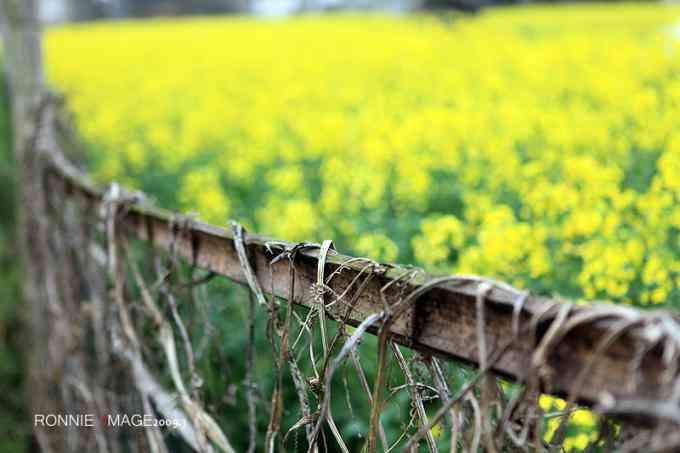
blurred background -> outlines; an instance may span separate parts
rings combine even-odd
[[[386,10],[406,12],[422,9],[462,9],[466,8],[475,9],[487,4],[515,3],[522,1],[506,0],[499,1],[487,0],[44,0],[41,5],[41,16],[46,23],[55,23],[67,21],[83,21],[99,19],[110,19],[132,17],[149,17],[161,15],[214,14],[237,13],[270,16],[282,16],[314,11],[352,10]]]
[[[334,239],[339,250],[385,261],[420,265],[435,273],[477,273],[501,279],[538,293],[648,307],[679,308],[680,276],[680,7],[670,2],[542,3],[484,0],[42,0],[41,17],[46,26],[44,49],[48,81],[63,95],[78,138],[74,153],[103,182],[115,180],[148,193],[162,206],[189,212],[218,225],[234,217],[254,231],[293,241]],[[13,177],[6,94],[3,89],[0,116],[0,397],[0,452],[31,451],[30,419],[23,404],[22,316],[15,235]],[[219,354],[206,358],[201,369],[213,378],[204,391],[216,410],[229,420],[229,437],[243,447],[248,426],[235,401],[243,399],[242,368],[223,365],[242,352],[246,336],[220,334],[215,339]],[[245,315],[237,309],[225,308],[221,297],[246,297],[244,290],[224,288],[212,300],[217,331],[238,332]],[[583,410],[571,429],[568,450],[579,451],[591,440],[595,416]],[[337,420],[357,437],[365,428],[350,410],[334,409]],[[266,380],[272,364],[257,362],[262,385],[261,414],[268,405]],[[563,403],[545,398],[545,410]],[[297,414],[286,414],[287,426],[295,422]],[[210,395],[229,395],[213,402]]]

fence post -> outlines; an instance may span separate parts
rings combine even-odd
[[[58,352],[61,348],[59,339],[52,338],[57,294],[55,284],[52,254],[48,245],[49,229],[44,176],[44,163],[39,146],[40,114],[45,98],[41,43],[41,29],[38,18],[38,0],[0,0],[0,25],[3,41],[3,57],[11,104],[13,144],[18,184],[18,205],[19,232],[23,278],[23,299],[22,312],[28,331],[23,363],[28,367],[27,391],[28,409],[32,425],[34,414],[56,412],[59,407],[57,403],[58,387],[50,384],[58,382]],[[61,451],[60,442],[44,428],[34,427],[35,439],[43,451]]]

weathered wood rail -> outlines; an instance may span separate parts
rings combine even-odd
[[[665,401],[668,397],[668,375],[677,365],[677,356],[671,361],[664,357],[659,335],[648,329],[627,329],[625,333],[613,336],[606,349],[596,353],[597,346],[623,318],[633,324],[654,318],[653,313],[601,304],[574,305],[572,317],[582,320],[550,341],[542,375],[550,377],[544,391],[561,396],[569,394],[573,384],[596,354],[596,361],[581,378],[577,402],[591,406],[605,400]],[[426,291],[391,327],[391,334],[400,343],[433,355],[479,364],[477,320],[479,287],[485,281],[470,279],[434,287]],[[518,301],[518,293],[500,284],[493,286],[484,296],[484,331],[489,354],[511,343],[491,366],[493,372],[516,381],[526,379],[538,346],[556,315],[567,302],[529,295]],[[174,247],[177,253],[189,262],[240,283],[246,282],[230,230],[192,219],[181,227],[176,214],[141,200],[126,205],[120,214],[119,223],[139,238],[162,250]],[[357,295],[356,305],[349,315],[348,324],[357,325],[369,316],[435,278],[422,272],[414,272],[412,268],[385,265],[366,267],[366,263],[341,254],[327,255],[326,276],[342,266],[344,270],[330,281],[329,288],[340,293],[361,273],[373,276]],[[246,235],[246,241],[256,276],[265,291],[285,299],[289,297],[291,281],[288,260],[280,260],[270,266],[271,260],[284,248],[295,244],[255,235]],[[66,193],[82,199],[96,207],[105,203],[106,193],[62,158],[57,158],[51,166],[51,176],[65,185]],[[300,250],[295,259],[294,303],[308,307],[316,303],[310,293],[317,278],[319,248]],[[532,319],[536,321],[532,336],[524,329],[515,341],[511,341],[517,326],[512,323],[526,327]],[[339,316],[344,309],[339,303],[327,309],[330,316]],[[389,282],[401,281],[380,292]],[[378,328],[374,326],[370,331],[375,334]]]

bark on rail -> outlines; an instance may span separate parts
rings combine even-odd
[[[579,389],[578,403],[592,405],[604,399],[662,401],[668,398],[668,383],[677,370],[677,355],[664,357],[659,335],[653,335],[650,329],[631,329],[614,339],[586,374]],[[397,341],[407,346],[442,357],[479,364],[476,306],[479,282],[471,281],[466,283],[432,288],[419,298],[400,319],[391,326],[391,332]],[[139,238],[167,250],[173,243],[177,253],[190,262],[242,284],[246,283],[230,230],[194,220],[178,235],[177,215],[142,201],[127,206],[119,221]],[[550,385],[543,390],[556,395],[564,396],[594,355],[598,344],[612,329],[622,313],[629,319],[647,319],[650,314],[626,308],[594,304],[589,308],[578,308],[579,316],[591,313],[597,320],[581,323],[556,341],[547,356],[543,376]],[[263,289],[285,299],[290,295],[289,261],[281,260],[270,267],[271,260],[280,248],[270,249],[268,243],[273,239],[247,234],[246,240],[255,273]],[[495,285],[484,297],[486,347],[490,354],[513,336],[513,313],[517,295]],[[362,290],[348,323],[357,326],[369,315],[383,310],[385,301],[390,304],[403,295],[404,289],[392,284],[382,297],[381,288],[391,281],[403,279],[406,267],[386,266],[379,270]],[[537,345],[549,327],[547,320],[537,324],[536,339],[527,334],[515,341],[492,367],[493,371],[513,380],[522,380],[529,369]],[[81,197],[96,206],[104,202],[105,192],[62,159],[56,159],[52,172],[65,186],[70,196]],[[295,303],[310,308],[315,300],[311,292],[317,277],[318,249],[300,251],[296,258]],[[328,286],[341,293],[365,266],[359,262],[348,262],[352,258],[338,253],[327,256],[326,275],[341,266],[347,266]],[[529,295],[523,304],[518,319],[524,325],[538,314],[549,312],[555,314],[557,301]],[[418,273],[408,283],[406,294],[434,278],[424,273]],[[345,308],[338,304],[328,309],[332,317]],[[286,246],[294,245],[283,241],[275,241]],[[612,313],[598,318],[597,313]]]

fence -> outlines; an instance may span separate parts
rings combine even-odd
[[[431,276],[419,269],[345,256],[334,250],[331,242],[296,244],[249,234],[234,222],[228,230],[155,207],[143,194],[130,192],[115,184],[103,191],[59,154],[64,137],[51,102],[41,110],[36,146],[42,163],[48,231],[43,279],[48,290],[43,313],[46,348],[37,378],[50,397],[39,410],[49,413],[90,413],[102,421],[89,430],[58,430],[37,426],[36,432],[44,451],[155,451],[288,451],[438,451],[557,451],[568,446],[570,417],[581,404],[601,414],[598,428],[589,437],[591,451],[674,451],[680,447],[680,384],[678,365],[680,330],[675,315],[601,304],[578,304],[531,295],[503,283],[476,276]],[[236,386],[248,424],[247,445],[234,445],[231,421],[209,407],[230,393],[228,384],[221,395],[210,395],[203,384],[211,370],[202,365],[215,350],[205,332],[212,329],[210,315],[195,323],[202,303],[198,290],[223,277],[248,286],[251,297],[245,300],[247,341],[243,355],[244,383]],[[257,312],[265,315],[273,369],[267,396],[257,389],[256,358]],[[342,395],[338,388],[350,368],[363,395],[346,395],[350,409],[361,397],[365,411],[342,419],[349,422],[359,418],[359,435],[346,439],[350,428],[335,421]],[[152,414],[175,424],[136,430],[128,426],[113,430],[103,421],[112,414]],[[542,393],[565,398],[566,406],[549,414],[539,403]],[[264,408],[267,428],[257,424]]]

